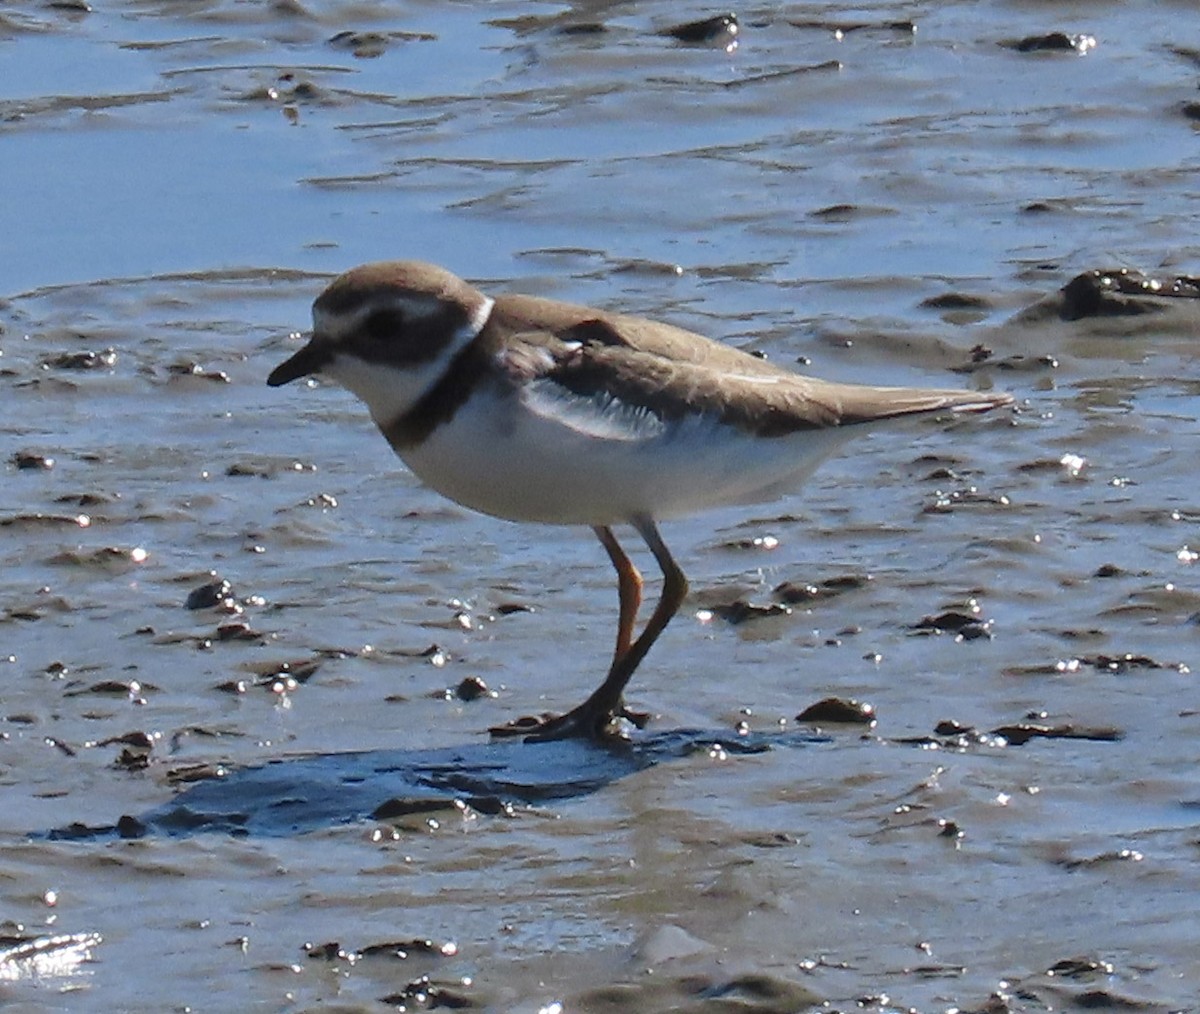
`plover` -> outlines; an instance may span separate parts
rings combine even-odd
[[[489,296],[443,268],[412,260],[361,265],[336,278],[314,302],[312,334],[306,345],[269,374],[272,387],[320,372],[359,396],[398,456],[429,487],[465,507],[506,520],[591,527],[615,567],[619,594],[616,646],[603,682],[581,705],[558,717],[512,723],[491,731],[540,738],[611,736],[630,677],[685,599],[688,582],[660,536],[657,523],[712,507],[768,501],[794,489],[846,439],[890,419],[925,413],[986,411],[1012,402],[1006,393],[853,385],[810,378],[667,323],[526,295]],[[662,593],[641,634],[634,636],[643,580],[612,531],[624,523],[643,538],[664,574]]]

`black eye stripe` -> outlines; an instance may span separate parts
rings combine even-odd
[[[404,331],[410,319],[403,310],[393,307],[383,307],[371,311],[360,324],[359,331],[363,337],[372,342],[385,343],[394,339]]]
[[[444,303],[433,306],[418,305],[410,306],[394,302],[372,308],[357,321],[344,341],[349,350],[365,361],[402,365],[422,363],[436,358],[444,347],[454,342],[468,321],[466,309],[456,304]]]

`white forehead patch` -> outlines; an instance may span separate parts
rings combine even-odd
[[[315,303],[313,309],[314,331],[332,341],[339,341],[359,328],[371,313],[390,306],[402,309],[404,318],[420,323],[441,313],[442,304],[440,300],[432,294],[406,291],[402,292],[380,292],[365,297],[352,309],[332,313]],[[483,319],[486,322],[486,312]]]

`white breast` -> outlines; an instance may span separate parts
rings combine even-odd
[[[642,515],[664,520],[720,505],[763,501],[796,487],[849,434],[841,429],[806,431],[782,437],[759,438],[705,416],[667,424],[652,414],[611,400],[580,398],[549,383],[528,385],[521,398],[479,388],[451,421],[437,428],[420,446],[403,450],[402,458],[427,485],[464,506],[510,520],[565,524],[612,525]]]

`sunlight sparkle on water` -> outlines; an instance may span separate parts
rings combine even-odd
[[[1079,455],[1071,453],[1066,453],[1060,459],[1060,463],[1072,478],[1078,477],[1087,464],[1087,460],[1083,457]]]

